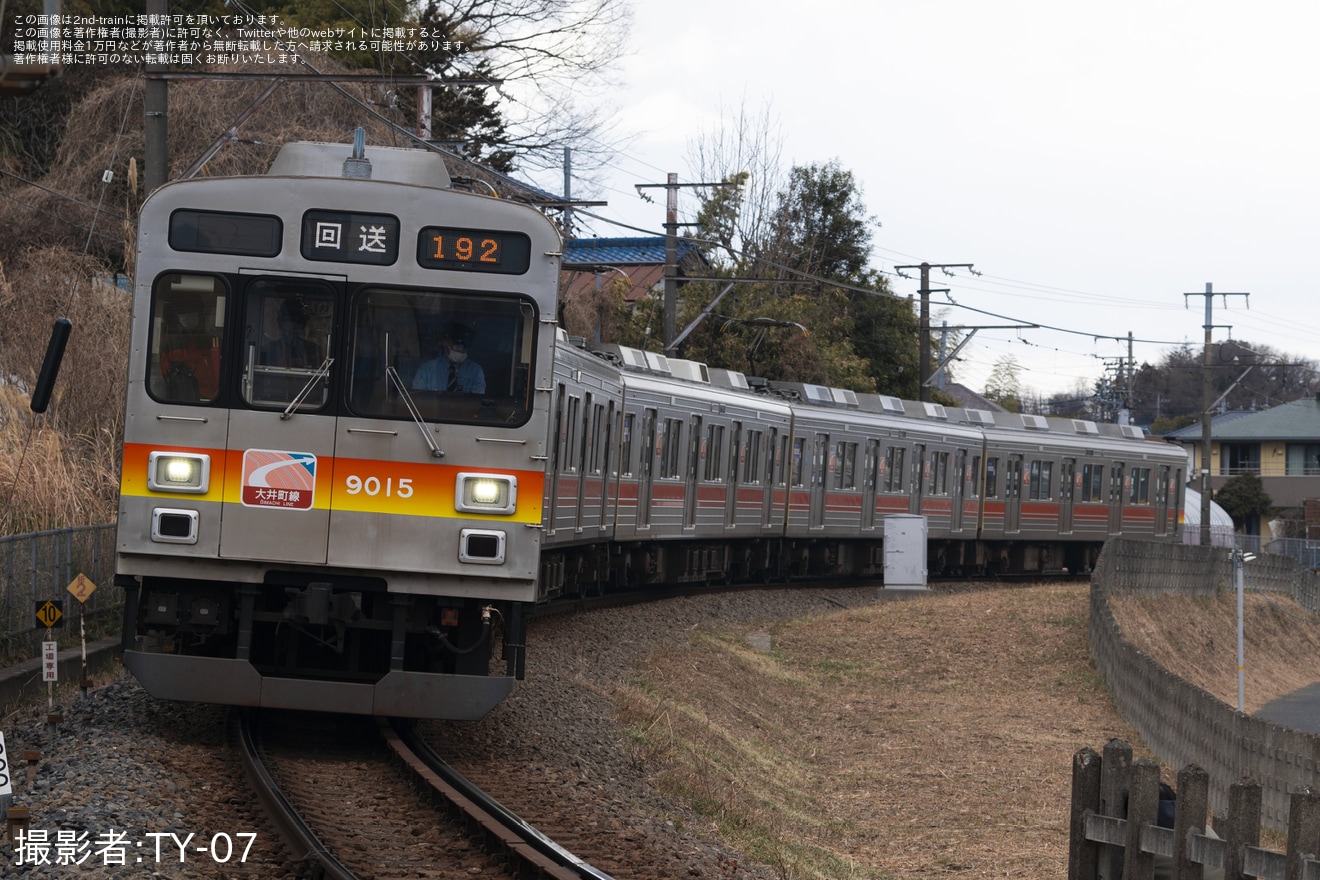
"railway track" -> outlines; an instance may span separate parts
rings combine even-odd
[[[243,761],[254,788],[296,860],[307,865],[311,876],[341,880],[409,878],[470,878],[477,876],[543,877],[558,880],[610,880],[609,876],[589,866],[521,820],[449,768],[406,724],[361,718],[246,711],[239,725]]]

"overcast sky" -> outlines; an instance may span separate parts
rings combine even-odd
[[[973,263],[982,276],[934,274],[931,285],[978,312],[945,305],[945,294],[932,295],[933,312],[953,325],[1039,324],[1058,329],[980,330],[955,367],[958,380],[979,391],[997,360],[1007,353],[1023,366],[1023,386],[1047,395],[1091,383],[1111,360],[1126,357],[1129,331],[1138,363],[1158,361],[1173,344],[1203,342],[1204,297],[1207,281],[1218,291],[1251,293],[1214,302],[1215,337],[1261,342],[1292,355],[1320,361],[1320,288],[1313,256],[1320,238],[1317,132],[1320,127],[1320,3],[1124,0],[1091,5],[1044,0],[811,0],[668,0],[637,4],[631,50],[622,63],[626,87],[615,95],[619,131],[637,136],[608,172],[601,215],[661,233],[664,207],[639,200],[634,183],[662,183],[670,170],[687,182],[694,138],[720,127],[722,108],[768,108],[779,124],[785,165],[836,161],[859,180],[868,210],[879,220],[872,265],[885,271],[908,263]],[[919,277],[890,279],[896,293],[915,294]],[[636,235],[594,220],[585,234]],[[680,220],[693,220],[695,199],[682,199]]]

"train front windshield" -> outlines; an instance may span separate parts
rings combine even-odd
[[[350,409],[366,417],[405,418],[411,402],[426,419],[493,422],[510,426],[526,422],[531,412],[531,377],[536,309],[528,301],[440,291],[418,291],[374,287],[362,289],[355,298],[350,323]]]
[[[518,426],[530,418],[536,307],[526,298],[444,290],[362,286],[345,297],[342,286],[318,279],[165,274],[154,285],[148,392],[161,402],[204,406],[219,405],[388,419],[411,419],[413,411],[426,420],[474,422]]]

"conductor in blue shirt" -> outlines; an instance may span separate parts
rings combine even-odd
[[[471,340],[471,334],[464,324],[453,324],[441,341],[442,355],[420,365],[412,381],[411,389],[422,391],[444,391],[479,394],[484,393],[486,388],[484,372],[480,364],[468,358],[468,350]]]

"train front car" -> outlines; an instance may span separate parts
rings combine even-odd
[[[536,599],[553,337],[561,239],[552,225],[532,208],[452,188],[440,156],[422,150],[364,148],[347,144],[293,144],[283,148],[267,176],[169,182],[150,196],[141,212],[119,522],[117,581],[127,590],[123,660],[151,694],[164,699],[352,713],[457,719],[478,719],[509,694],[525,663],[522,608]]]

